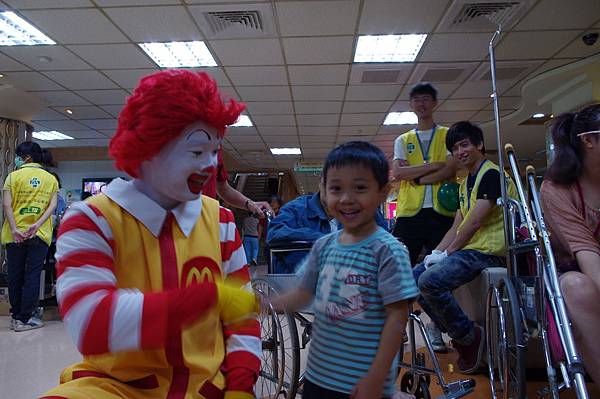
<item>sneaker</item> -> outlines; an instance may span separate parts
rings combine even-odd
[[[426,328],[427,337],[434,351],[440,353],[446,353],[449,349],[443,340],[441,330],[433,323],[429,323]]]
[[[13,319],[11,316],[10,323],[10,330],[15,331],[15,330],[17,319]]]
[[[36,309],[32,315],[31,317],[40,320],[42,320],[44,312],[44,308],[40,306],[36,308]]]
[[[249,264],[250,267],[257,267],[257,261],[253,259],[252,259]]]
[[[472,374],[476,373],[480,366],[482,361],[485,342],[483,331],[482,327],[476,325],[474,332],[475,336],[473,342],[469,345],[462,345],[453,340],[453,345],[459,354],[457,362],[458,367],[461,373],[466,374]]]
[[[26,331],[39,328],[44,327],[44,323],[41,320],[31,317],[28,321],[24,323],[19,320],[15,320],[15,326],[14,331],[19,332]]]

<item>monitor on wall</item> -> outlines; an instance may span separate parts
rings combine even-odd
[[[82,178],[82,192],[89,192],[93,195],[100,193],[108,183],[109,183],[115,178]]]

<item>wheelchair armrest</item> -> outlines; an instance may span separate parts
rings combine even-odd
[[[314,242],[304,241],[289,241],[291,242],[279,243],[275,243],[268,246],[272,250],[309,250],[312,246]]]

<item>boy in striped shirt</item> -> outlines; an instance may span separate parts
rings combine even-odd
[[[306,380],[303,393],[303,399],[333,399],[344,398],[369,399],[390,398],[394,393],[396,357],[400,347],[408,316],[408,302],[419,294],[412,275],[408,251],[397,239],[376,224],[375,213],[379,205],[385,200],[389,187],[388,182],[389,168],[387,160],[380,149],[367,142],[354,141],[340,145],[329,153],[323,169],[326,204],[329,212],[343,225],[343,229],[323,237],[314,244],[307,259],[299,289],[273,300],[277,308],[293,311],[308,305],[314,299],[315,316],[306,372]]]
[[[82,362],[65,369],[61,376],[61,385],[46,394],[45,398],[136,398],[206,398],[251,399],[260,364],[261,347],[258,322],[255,317],[257,305],[251,289],[244,251],[230,211],[220,207],[217,201],[202,195],[203,184],[212,174],[217,163],[217,154],[226,125],[234,123],[244,106],[233,101],[224,103],[213,80],[206,74],[180,70],[168,70],[144,77],[120,114],[118,129],[108,148],[118,168],[133,177],[130,181],[116,179],[100,194],[74,205],[63,218],[58,236],[56,257],[58,261],[57,295],[63,320],[83,356]]]

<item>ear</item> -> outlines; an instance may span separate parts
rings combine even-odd
[[[593,137],[590,137],[594,135],[590,134],[585,134],[580,136],[581,141],[585,149],[590,149],[597,145],[597,141],[591,138]]]

